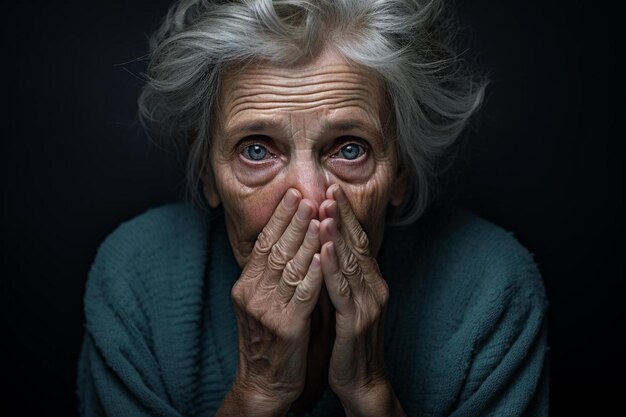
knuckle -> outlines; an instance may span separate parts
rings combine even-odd
[[[354,250],[361,256],[369,256],[369,240],[366,233],[361,229],[360,229],[353,234],[354,238]]]
[[[240,307],[243,307],[245,303],[245,291],[241,284],[238,281],[231,289],[231,297],[232,301]]]
[[[267,264],[269,268],[275,271],[280,271],[284,269],[287,261],[285,257],[285,252],[280,244],[275,244],[277,245],[272,246],[268,257]]]
[[[351,293],[350,285],[346,279],[342,279],[340,280],[339,280],[337,289],[339,297],[350,297]]]
[[[299,268],[295,259],[293,259],[287,263],[283,271],[283,280],[289,285],[293,286],[297,285],[301,281],[300,272]]]
[[[302,282],[297,288],[294,296],[298,302],[305,303],[306,303],[312,300],[313,296],[313,292],[305,282]]]
[[[346,277],[351,278],[357,278],[361,276],[361,271],[355,255],[351,252],[349,252],[346,257],[343,266],[342,271]]]
[[[259,234],[255,243],[254,250],[258,253],[264,255],[268,254],[272,248],[273,244],[271,240],[269,231],[267,229],[263,229],[260,234]]]

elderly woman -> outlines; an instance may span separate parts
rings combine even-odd
[[[400,416],[547,415],[545,299],[541,278],[531,255],[508,232],[461,209],[433,203],[433,185],[463,128],[482,100],[485,85],[464,69],[452,47],[452,30],[440,1],[404,0],[182,0],[173,6],[152,39],[148,79],[139,100],[140,117],[153,137],[186,153],[189,185],[195,204],[177,203],[153,209],[123,224],[102,243],[91,269],[85,297],[86,333],[79,363],[78,391],[82,415],[235,416]]]

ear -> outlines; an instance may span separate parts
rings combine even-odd
[[[399,167],[397,175],[391,187],[391,191],[390,204],[395,207],[398,207],[404,200],[408,184],[408,176],[405,170]]]
[[[221,201],[216,185],[212,167],[210,164],[206,164],[202,176],[203,188],[203,192],[205,197],[211,208],[217,208]]]

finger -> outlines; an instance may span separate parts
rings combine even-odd
[[[314,219],[310,221],[304,240],[293,258],[286,265],[279,280],[276,293],[279,301],[284,304],[288,303],[294,295],[295,290],[304,278],[315,254],[319,251],[320,246],[319,239],[319,221]]]
[[[321,268],[321,260],[319,254],[315,254],[312,259],[305,277],[297,286],[291,299],[288,306],[294,316],[308,319],[312,313],[317,303],[324,280]]]
[[[336,206],[336,203],[332,198],[324,200],[320,205],[319,210],[319,220],[322,221],[326,219],[326,218],[333,217],[336,212],[336,208],[337,207],[333,207],[334,204]]]
[[[358,294],[362,291],[363,283],[363,270],[360,265],[359,260],[352,251],[341,234],[337,231],[337,225],[334,219],[330,218],[323,221],[320,226],[320,241],[322,245],[328,242],[333,242],[337,260],[340,270],[343,275],[348,282],[354,295]]]
[[[343,236],[346,240],[354,253],[361,258],[366,258],[370,257],[369,242],[367,235],[360,224],[344,191],[338,184],[332,184],[327,191],[327,196],[332,198],[338,203],[331,212],[339,214],[337,216],[333,215],[332,217],[338,220],[338,228]]]
[[[280,238],[292,219],[297,208],[301,197],[300,193],[294,189],[289,189],[275,210],[272,216],[257,238],[251,256],[250,264],[259,266],[264,268],[264,266],[272,248]]]
[[[301,245],[303,241],[313,214],[313,204],[307,200],[302,200],[299,205],[295,215],[293,216],[289,225],[285,230],[278,241],[273,245],[267,258],[267,270],[282,273],[288,261],[294,257],[298,249]]]
[[[302,200],[299,205],[295,215],[293,216],[289,225],[285,230],[279,240],[273,245],[267,258],[266,264],[260,279],[256,282],[255,291],[261,289],[265,291],[271,290],[275,290],[288,261],[292,259],[301,245],[305,236],[310,221],[313,214],[313,203],[308,200]]]
[[[352,291],[350,285],[340,269],[339,262],[337,257],[335,244],[331,241],[325,243],[322,247],[320,255],[321,264],[321,268],[325,285],[330,299],[337,313],[343,316],[347,316],[351,315],[353,310]]]

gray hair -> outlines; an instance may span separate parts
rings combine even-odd
[[[437,178],[453,158],[460,134],[483,100],[486,81],[474,76],[456,51],[455,28],[441,0],[180,0],[171,6],[163,22],[150,39],[150,58],[146,81],[138,100],[140,121],[153,140],[165,146],[172,145],[187,156],[187,192],[196,204],[202,200],[199,184],[203,170],[207,167],[211,136],[211,117],[215,108],[221,74],[229,64],[262,60],[281,65],[288,65],[312,56],[324,46],[331,46],[349,60],[376,72],[383,82],[392,109],[393,127],[399,164],[408,178],[408,189],[405,199],[395,212],[395,223],[408,224],[418,219],[431,203]]]

